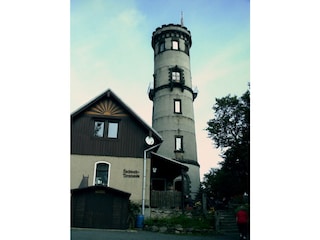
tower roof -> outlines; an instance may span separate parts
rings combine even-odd
[[[159,40],[165,37],[170,37],[174,36],[175,37],[179,37],[184,39],[189,42],[190,48],[192,44],[191,36],[191,32],[183,25],[179,24],[174,24],[170,23],[172,24],[165,24],[160,27],[156,28],[156,29],[152,34],[152,43],[151,43],[153,48],[155,47],[155,43]]]

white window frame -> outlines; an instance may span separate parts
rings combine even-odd
[[[174,99],[174,113],[182,113],[181,103],[181,99]]]
[[[178,71],[172,71],[172,81],[175,82],[180,82],[181,80],[181,73]]]
[[[172,49],[175,50],[179,50],[179,41],[177,40],[172,40]]]
[[[97,137],[102,138],[104,137],[105,121],[99,120],[95,120],[94,123],[94,136]],[[97,133],[95,132],[97,127],[99,127],[98,124],[99,123],[101,124],[100,128],[97,132]],[[102,136],[101,134],[102,132]],[[100,134],[97,134],[98,133]]]
[[[94,123],[93,136],[98,138],[111,139],[118,139],[119,135],[119,128],[120,122],[116,120],[104,119],[106,120],[96,119],[98,120],[94,120]],[[100,128],[97,132],[98,134],[95,132],[98,127],[99,122],[101,124]]]
[[[108,121],[108,127],[107,134],[107,138],[111,138],[115,139],[118,138],[119,126],[119,122],[116,122]],[[110,126],[116,126],[116,129],[113,127]],[[114,136],[114,131],[116,131],[115,135]]]
[[[95,162],[94,168],[93,181],[93,186],[97,185],[96,182],[96,173],[98,164],[102,164],[101,163],[109,165],[108,166],[108,174],[107,185],[105,186],[109,186],[110,178],[110,174],[111,164],[109,162],[103,161],[99,161]]]
[[[182,152],[183,150],[183,137],[181,136],[175,136],[175,151]],[[180,148],[177,147],[181,146],[180,147]]]

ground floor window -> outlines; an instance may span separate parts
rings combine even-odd
[[[94,180],[94,185],[99,185],[108,186],[109,184],[109,178],[110,164],[106,162],[97,162],[96,164],[95,162]]]

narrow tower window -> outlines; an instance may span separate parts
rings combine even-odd
[[[186,54],[190,55],[189,54],[189,47],[187,43],[185,43],[185,50]]]
[[[172,43],[172,49],[177,50],[179,50],[179,42],[177,40],[173,40]]]
[[[181,136],[175,136],[175,151],[181,151],[179,152],[183,151],[183,137]]]
[[[159,47],[159,52],[163,52],[165,49],[165,42],[160,42]]]
[[[181,100],[179,99],[175,99],[174,102],[174,113],[182,113],[181,110]]]

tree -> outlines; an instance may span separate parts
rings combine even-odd
[[[241,195],[245,192],[249,194],[250,190],[249,181],[250,175],[250,93],[248,89],[240,98],[234,96],[232,97],[229,95],[220,99],[216,99],[216,103],[213,107],[215,114],[214,118],[208,121],[208,125],[207,129],[209,136],[214,142],[217,148],[221,148],[223,161],[220,164],[222,169],[217,169],[204,176],[206,181],[210,181],[211,190],[214,194],[226,197],[231,197],[237,195]]]
[[[209,133],[209,135],[215,143],[216,147],[226,148],[233,147],[237,145],[242,143],[243,141],[247,142],[249,140],[250,122],[250,94],[248,90],[241,98],[237,98],[236,96],[232,97],[229,95],[220,99],[216,99],[216,104],[212,107],[215,112],[215,118],[208,121],[208,128],[206,129]]]

